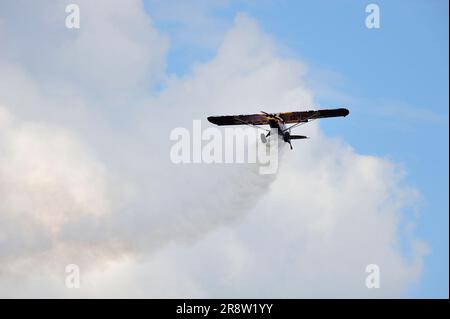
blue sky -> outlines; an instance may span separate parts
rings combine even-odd
[[[156,27],[170,36],[171,42],[167,64],[167,70],[178,75],[187,74],[194,63],[207,61],[215,54],[218,38],[230,27],[237,12],[244,12],[257,20],[263,30],[271,35],[283,50],[282,53],[305,61],[309,67],[309,84],[315,93],[315,100],[321,106],[348,106],[351,112],[351,122],[344,126],[340,123],[325,120],[320,125],[329,136],[339,136],[361,153],[385,157],[402,166],[406,173],[405,182],[417,189],[422,197],[418,208],[419,216],[415,231],[418,236],[428,242],[431,250],[425,261],[424,271],[421,280],[410,292],[410,297],[448,297],[449,248],[448,217],[449,208],[448,193],[449,177],[448,120],[448,1],[377,1],[381,14],[381,29],[366,29],[364,22],[366,17],[365,8],[371,1],[268,1],[220,1],[215,3],[200,1],[193,5],[184,5],[186,16],[175,18],[167,13],[166,6],[157,1],[146,1],[146,8]]]

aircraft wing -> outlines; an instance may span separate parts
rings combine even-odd
[[[283,119],[286,124],[293,123],[307,122],[313,119],[333,117],[346,116],[350,113],[346,108],[340,108],[336,109],[327,109],[297,112],[287,112],[274,114],[273,116],[278,116]],[[268,114],[252,114],[248,115],[240,115],[218,116],[211,116],[207,118],[209,122],[220,126],[225,125],[265,125],[269,124],[272,115]]]
[[[251,114],[249,115],[241,115],[219,116],[211,116],[207,118],[209,122],[220,126],[225,125],[264,125],[269,124],[269,120],[266,115],[262,114]]]
[[[336,109],[328,109],[316,110],[296,112],[288,112],[280,113],[279,115],[287,124],[291,123],[308,122],[308,120],[316,119],[320,118],[339,117],[346,117],[349,113],[348,109],[344,108],[338,108]]]

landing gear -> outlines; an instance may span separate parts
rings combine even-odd
[[[261,135],[260,135],[262,143],[265,143],[263,144],[267,143],[267,137],[271,136],[270,135],[270,132],[268,132],[265,136],[263,132]]]
[[[263,133],[260,135],[262,143],[266,144],[267,142],[267,138],[265,134]]]
[[[290,149],[293,150],[293,147],[291,143],[290,134],[289,136],[288,133],[283,136],[283,140],[290,145]],[[270,131],[269,133],[265,135],[263,132],[260,136],[260,137],[263,144],[266,144],[268,140],[267,139],[270,135]]]
[[[289,143],[291,151],[292,149],[293,151],[293,148],[291,142],[291,136],[289,131],[288,131],[284,133],[283,134],[283,138],[284,142]]]

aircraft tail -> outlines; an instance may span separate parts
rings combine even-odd
[[[291,135],[288,137],[292,140],[297,139],[305,139],[309,138],[307,136],[299,135]]]

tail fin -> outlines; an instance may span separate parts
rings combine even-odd
[[[290,135],[290,139],[292,140],[297,139],[305,139],[309,138],[307,136],[299,135]]]

